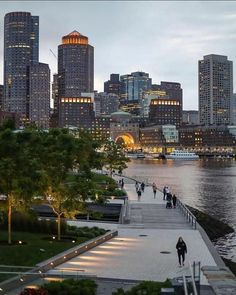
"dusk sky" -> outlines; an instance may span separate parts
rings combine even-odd
[[[0,83],[3,83],[3,50],[4,16],[7,12],[18,11],[27,11],[39,16],[40,34],[40,62],[49,63],[52,73],[57,73],[57,61],[50,51],[50,48],[57,56],[57,47],[61,41],[61,37],[75,30],[89,37],[89,42],[95,49],[95,89],[103,92],[103,82],[109,79],[110,73],[126,74],[135,71],[141,71],[148,72],[153,82],[158,84],[162,81],[171,81],[180,82],[184,91],[184,109],[198,109],[198,60],[203,58],[203,55],[212,54],[218,54],[227,55],[234,63],[234,72],[236,64],[236,2],[214,1],[205,2],[179,1],[149,1],[83,1],[0,1]],[[234,79],[234,89],[236,89],[236,79]]]

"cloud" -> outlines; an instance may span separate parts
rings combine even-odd
[[[88,36],[91,44],[95,47],[95,88],[102,92],[104,81],[109,79],[110,73],[126,74],[132,71],[142,70],[149,73],[154,83],[158,83],[162,80],[180,82],[184,90],[184,108],[189,109],[196,109],[198,102],[198,81],[197,63],[203,56],[211,53],[228,55],[231,60],[235,59],[236,45],[236,2],[223,2],[199,1],[195,2],[177,1],[136,1],[90,1],[86,2],[80,1],[68,1],[64,2],[54,1],[48,2],[44,1],[38,2],[17,2],[1,1],[0,22],[0,71],[3,66],[3,19],[5,13],[18,10],[31,11],[33,15],[40,15],[40,61],[49,63],[53,74],[57,69],[57,61],[51,53],[50,48],[57,54],[57,47],[63,35],[67,34],[75,29]],[[3,79],[0,73],[0,81]]]

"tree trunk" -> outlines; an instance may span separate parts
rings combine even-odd
[[[57,221],[58,232],[58,237],[57,238],[60,242],[61,238],[61,214],[59,214],[57,215],[57,219],[58,223]]]
[[[12,243],[12,239],[11,235],[12,235],[11,229],[12,215],[12,209],[11,198],[12,197],[8,196],[8,244],[11,244]]]

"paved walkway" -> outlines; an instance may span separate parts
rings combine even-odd
[[[129,183],[124,185],[129,197],[130,211],[130,224],[126,224],[118,225],[118,237],[111,240],[69,261],[59,266],[49,273],[61,272],[70,274],[79,270],[84,274],[105,278],[161,281],[188,273],[188,263],[201,260],[201,265],[216,266],[215,262],[200,234],[198,230],[192,229],[178,209],[165,209],[165,202],[162,198],[162,194],[158,191],[155,200],[151,187],[146,187],[144,193],[139,203],[135,190],[134,184]],[[180,268],[178,262],[175,245],[179,236],[182,236],[187,245],[188,249],[185,266]],[[206,278],[201,273],[201,284],[208,284]]]

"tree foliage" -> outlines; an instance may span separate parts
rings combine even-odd
[[[87,198],[92,195],[95,195],[95,188],[91,176],[91,169],[96,168],[101,166],[100,154],[96,150],[98,145],[89,135],[84,132],[77,138],[71,134],[65,129],[53,129],[46,132],[30,128],[23,131],[16,132],[8,128],[0,131],[0,193],[7,196],[7,203],[5,206],[8,212],[8,242],[11,243],[11,222],[12,210],[16,209],[19,210],[29,207],[34,199],[33,196],[44,196],[42,201],[47,203],[57,215],[58,223],[58,239],[60,239],[61,233],[61,216],[72,216],[77,210],[84,210],[84,205]],[[73,179],[71,181],[71,175],[73,175]]]
[[[31,197],[36,193],[40,191],[42,187],[43,172],[39,160],[33,152],[32,154],[32,146],[36,147],[35,143],[38,135],[27,131],[17,133],[9,129],[7,129],[0,132],[0,193],[7,196],[8,225],[8,243],[12,243],[11,232],[11,222],[12,210],[16,209],[21,210],[30,204]]]
[[[105,143],[104,147],[104,151],[105,155],[104,163],[108,170],[109,170],[111,176],[113,170],[117,170],[121,171],[127,167],[126,163],[130,161],[129,160],[125,155],[122,145],[116,143],[113,141],[109,140]]]

